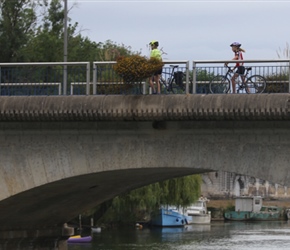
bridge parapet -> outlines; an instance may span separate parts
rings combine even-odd
[[[160,120],[266,120],[289,120],[290,94],[284,94],[229,95],[163,95],[157,96],[153,95],[107,96],[54,96],[40,97],[36,96],[22,97],[1,97],[0,102],[0,121],[86,121],[90,120],[94,121],[131,120],[149,121]]]

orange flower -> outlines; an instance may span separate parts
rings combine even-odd
[[[117,74],[122,77],[125,82],[138,82],[143,80],[153,75],[153,73],[157,71],[161,68],[163,67],[163,62],[155,58],[146,59],[148,58],[138,55],[134,55],[132,56],[124,57],[120,57],[116,60],[117,62],[113,67]]]

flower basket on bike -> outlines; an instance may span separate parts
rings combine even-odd
[[[131,55],[133,56],[123,57],[119,57],[117,60],[117,64],[114,65],[114,69],[117,73],[118,75],[122,77],[123,81],[127,83],[133,83],[140,82],[153,75],[153,73],[157,71],[161,68],[163,67],[163,62],[155,58],[146,59],[148,58],[138,55]]]

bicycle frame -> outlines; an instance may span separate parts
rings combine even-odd
[[[171,72],[167,73],[169,72],[162,72],[165,74],[169,74],[169,79],[168,77],[166,81],[166,78],[165,80],[167,84],[168,85],[172,84],[174,77],[174,73],[176,68],[178,68],[178,66],[176,65],[170,65],[171,68],[172,66],[172,68]]]
[[[238,85],[237,89],[237,93],[239,93],[239,91],[244,90],[247,94],[254,93],[262,93],[265,91],[267,83],[264,77],[260,75],[249,75],[249,73],[252,69],[252,67],[248,67],[244,69],[246,70],[244,74],[238,74],[236,78],[235,79],[236,84]],[[219,93],[229,93],[230,90],[232,86],[232,79],[236,73],[232,71],[231,67],[226,66],[228,69],[225,75],[217,75],[211,80],[209,88],[210,88],[210,92],[214,94]]]
[[[178,73],[174,70],[176,69],[180,66],[176,65],[171,65],[169,66],[173,68],[172,69],[171,72],[167,73],[169,72],[163,72],[163,74],[167,74],[170,76],[166,79],[168,80],[164,79],[161,75],[160,82],[161,86],[163,85],[167,92],[168,91],[174,93],[174,88],[177,88],[177,86],[174,87],[173,84],[176,80],[175,77],[175,73]],[[181,86],[180,89],[182,89]]]
[[[238,75],[235,79],[235,81],[238,86],[237,92],[239,92],[239,91],[247,88],[246,83],[249,78],[248,77],[249,71],[251,71],[251,67],[246,67],[245,69],[245,73],[243,74],[238,74]],[[235,73],[229,66],[225,66],[229,69],[228,70],[225,76],[228,77],[231,83],[231,79],[235,76],[234,75],[238,73]],[[239,80],[240,78],[241,80],[241,81]]]
[[[245,73],[243,74],[238,74],[238,77],[237,75],[236,79],[241,78],[242,80],[242,82],[235,82],[240,84],[238,85],[241,85],[241,83],[245,83],[247,79],[247,77],[251,68],[245,68]],[[231,68],[227,66],[228,70],[226,74],[226,77],[229,77],[231,79],[236,73]]]

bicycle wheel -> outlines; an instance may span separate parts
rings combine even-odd
[[[168,90],[168,86],[165,79],[162,77],[161,77],[159,81],[161,92],[162,93],[166,93],[170,90]]]
[[[215,76],[210,82],[209,87],[211,93],[216,94],[228,93],[228,92],[230,88],[230,80],[226,77],[221,75],[217,75],[219,76]]]
[[[170,91],[174,94],[184,94],[185,92],[185,87],[184,83],[183,85],[176,84],[176,83],[173,79],[171,87],[169,88],[169,92]]]
[[[265,91],[266,87],[266,82],[265,78],[259,75],[254,75],[250,77],[249,77],[246,82],[245,84],[246,86],[246,91],[248,94],[252,94],[263,93]]]

